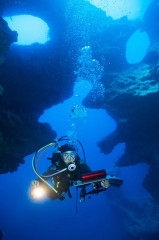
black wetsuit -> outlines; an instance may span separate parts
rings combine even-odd
[[[60,200],[64,200],[66,198],[60,194],[64,193],[68,193],[68,195],[71,199],[70,186],[74,185],[73,184],[73,181],[76,181],[81,180],[82,174],[86,173],[91,172],[91,171],[87,164],[82,161],[79,159],[78,158],[75,162],[76,168],[74,171],[71,171],[67,170],[64,172],[58,174],[51,178],[52,182],[54,182],[54,187],[57,191],[59,193],[57,193],[51,189],[50,189],[48,185],[44,183],[41,179],[37,179],[40,183],[40,185],[44,185],[45,187],[46,193],[49,198],[53,200],[57,199],[58,197]],[[52,164],[49,168],[47,172],[45,172],[44,176],[50,175],[67,167],[64,162],[63,162],[59,161],[61,162],[56,162],[56,164]],[[51,177],[44,177],[45,180],[47,180]]]

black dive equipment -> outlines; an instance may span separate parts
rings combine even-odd
[[[104,170],[98,170],[100,171],[95,171],[87,174],[83,174],[82,177],[82,179],[83,180],[74,182],[74,186],[76,186],[76,188],[84,188],[82,187],[87,186],[91,184],[92,184],[93,188],[93,190],[89,192],[83,192],[84,196],[90,194],[98,193],[104,191],[106,191],[106,189],[103,189],[101,186],[101,182],[104,180],[108,180],[108,181],[111,186],[120,187],[122,185],[123,181],[123,180],[112,175],[107,175],[106,171]]]
[[[105,170],[101,170],[99,171],[95,171],[87,174],[83,174],[82,177],[82,182],[84,183],[88,183],[94,181],[98,180],[96,181],[102,180],[106,178],[106,174],[107,175]]]
[[[64,136],[55,141],[51,142],[43,147],[37,150],[34,155],[32,161],[32,167],[37,176],[52,189],[55,193],[59,195],[58,191],[43,178],[47,177],[49,178],[68,170],[72,172],[73,171],[75,171],[77,165],[73,164],[68,165],[68,167],[54,173],[50,175],[43,175],[39,173],[38,168],[38,163],[40,159],[46,151],[50,148],[54,146],[54,147],[58,148],[59,146],[59,142],[62,141],[72,142],[69,144],[74,145],[74,142],[66,136]],[[85,156],[85,152],[83,147],[81,143],[78,139],[75,139],[76,143],[77,141],[78,143],[82,149],[84,158],[84,161],[86,161]],[[37,157],[38,153],[40,155]]]

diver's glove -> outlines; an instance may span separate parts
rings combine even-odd
[[[110,185],[110,184],[109,180],[105,179],[106,180],[101,181],[100,185],[101,183],[101,187],[102,187],[107,189]]]
[[[35,180],[34,179],[31,183],[31,187],[32,189],[40,187],[39,186],[39,181]]]

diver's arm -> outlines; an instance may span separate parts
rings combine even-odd
[[[81,174],[92,172],[89,166],[82,160],[80,160],[80,164],[81,172],[80,170]]]
[[[54,174],[57,170],[56,171],[56,166],[55,165],[51,165],[45,173],[43,173],[42,178],[46,181],[49,179],[51,174]],[[36,180],[32,181],[32,182],[36,181],[40,183],[41,184],[43,184],[44,183],[41,178],[37,178]]]

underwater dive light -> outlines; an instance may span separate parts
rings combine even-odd
[[[44,198],[45,194],[45,192],[43,188],[41,187],[38,187],[34,188],[31,192],[31,197],[35,199],[40,199]]]

